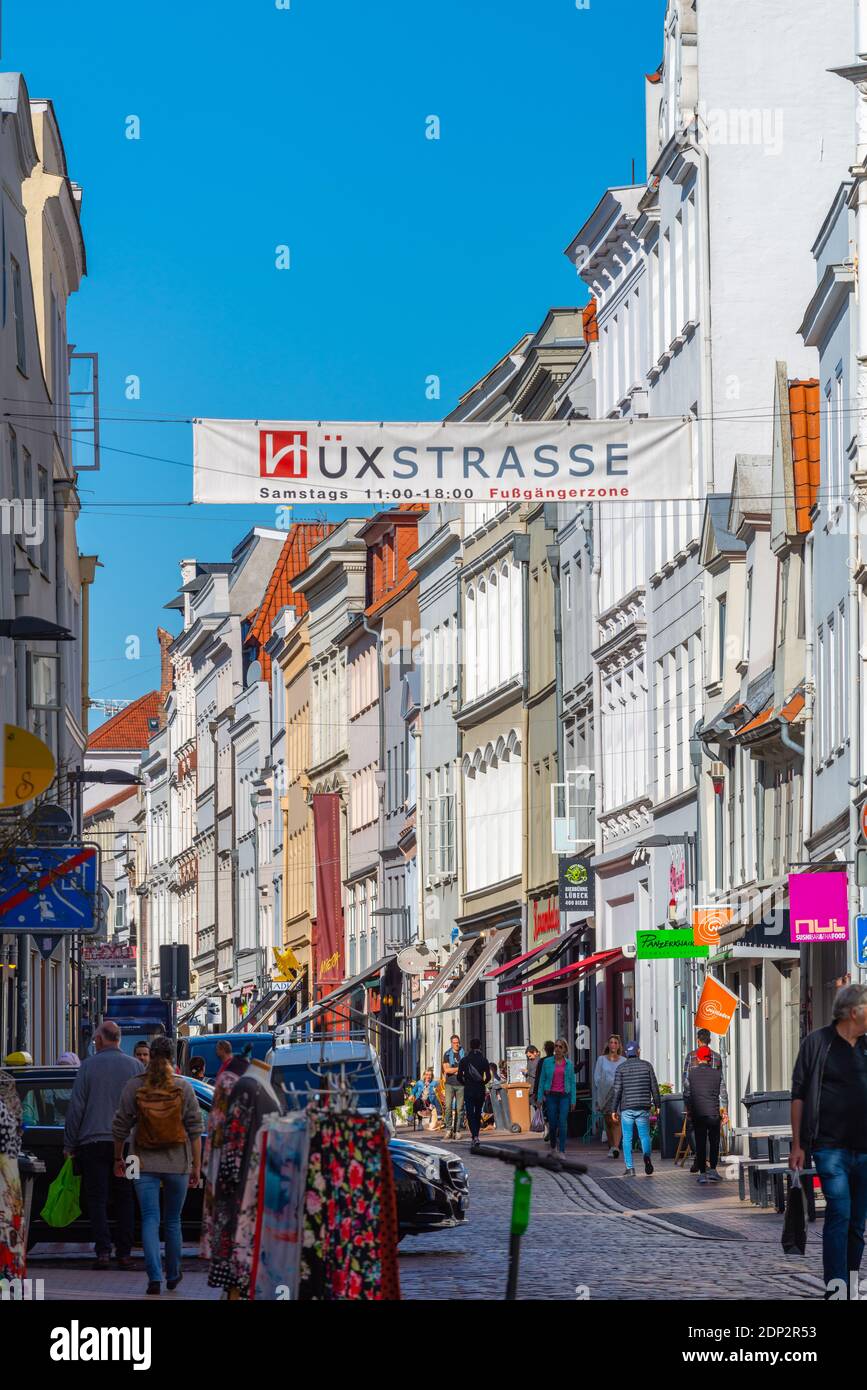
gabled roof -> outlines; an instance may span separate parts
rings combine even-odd
[[[159,718],[162,708],[160,692],[152,691],[140,697],[100,726],[88,739],[87,751],[130,750],[145,750],[154,732],[148,728],[148,720]]]
[[[299,522],[290,528],[258,609],[249,616],[251,625],[245,644],[257,647],[262,667],[263,679],[268,680],[270,676],[271,657],[264,647],[271,635],[272,623],[282,608],[292,606],[299,614],[308,610],[307,596],[292,589],[292,579],[308,567],[311,550],[336,529],[332,523],[318,522]]]
[[[84,813],[84,822],[97,818],[137,794],[138,786],[129,786],[94,806]]]

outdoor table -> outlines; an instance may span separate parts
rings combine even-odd
[[[732,1131],[734,1135],[760,1140],[765,1138],[768,1143],[768,1161],[772,1163],[780,1162],[780,1144],[783,1139],[791,1141],[792,1135],[791,1125],[767,1125],[769,1126],[737,1127]]]

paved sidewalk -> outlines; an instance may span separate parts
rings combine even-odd
[[[519,1295],[522,1299],[727,1300],[814,1300],[821,1297],[821,1218],[809,1226],[806,1256],[785,1256],[780,1243],[782,1216],[739,1201],[736,1181],[701,1187],[692,1174],[654,1156],[655,1174],[646,1177],[637,1154],[636,1177],[623,1177],[623,1159],[611,1160],[601,1143],[570,1143],[568,1155],[588,1165],[586,1177],[534,1170],[530,1228],[522,1243]],[[405,1300],[502,1299],[506,1283],[513,1170],[510,1165],[469,1153],[469,1138],[444,1142],[441,1135],[417,1131],[412,1137],[461,1156],[470,1173],[470,1204],[467,1220],[462,1226],[405,1239],[400,1245],[400,1276]],[[93,1257],[79,1247],[42,1247],[31,1252],[28,1275],[43,1280],[45,1299],[103,1301],[191,1301],[220,1299],[221,1292],[207,1287],[207,1268],[195,1258],[195,1247],[185,1249],[184,1280],[176,1292],[148,1299],[143,1260],[134,1272],[92,1270]],[[486,1143],[542,1147],[540,1136],[488,1133]]]

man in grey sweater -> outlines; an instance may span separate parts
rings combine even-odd
[[[131,1077],[141,1074],[143,1069],[140,1063],[120,1050],[121,1033],[117,1024],[105,1020],[94,1034],[96,1052],[82,1063],[75,1080],[66,1119],[64,1149],[67,1156],[74,1156],[80,1174],[95,1246],[96,1257],[95,1268],[103,1270],[110,1268],[111,1238],[108,1217],[109,1196],[113,1199],[116,1226],[115,1245],[117,1260],[121,1268],[130,1268],[134,1221],[132,1182],[115,1178],[112,1124],[124,1087]]]
[[[626,1046],[626,1060],[617,1068],[612,1094],[612,1118],[616,1122],[619,1113],[622,1123],[625,1175],[633,1176],[632,1149],[633,1130],[637,1128],[644,1159],[645,1174],[651,1175],[654,1170],[651,1158],[651,1109],[660,1107],[660,1094],[657,1080],[652,1064],[641,1059],[638,1043],[634,1041]]]

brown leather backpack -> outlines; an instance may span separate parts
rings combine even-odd
[[[140,1086],[136,1094],[137,1120],[135,1142],[137,1148],[155,1149],[186,1143],[187,1135],[183,1121],[184,1097],[182,1087],[171,1084],[164,1087]]]

